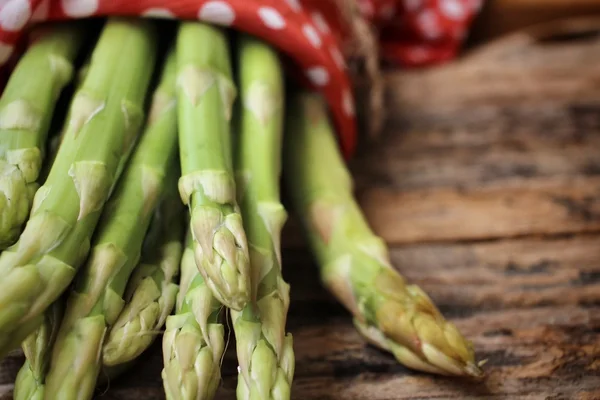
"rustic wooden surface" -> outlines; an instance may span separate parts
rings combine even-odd
[[[483,53],[438,70],[388,74],[388,103],[393,110],[380,144],[368,146],[353,163],[359,197],[373,228],[389,242],[394,263],[407,278],[423,286],[442,309],[475,344],[479,358],[488,360],[486,380],[477,384],[412,372],[402,367],[388,355],[366,345],[356,333],[346,312],[324,291],[292,219],[285,230],[285,277],[293,285],[289,329],[294,334],[297,363],[293,398],[311,400],[474,399],[512,399],[585,400],[600,399],[600,38],[570,41],[550,42]],[[156,345],[130,373],[112,382],[97,398],[162,400],[160,348]],[[236,364],[232,343],[223,366],[224,380],[218,399],[234,399]],[[16,355],[0,363],[0,400],[10,399],[11,382],[22,359]]]

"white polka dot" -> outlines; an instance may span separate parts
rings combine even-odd
[[[405,6],[408,11],[415,11],[420,8],[422,4],[422,0],[405,0]]]
[[[0,65],[6,63],[10,57],[14,49],[12,45],[7,44],[0,42]]]
[[[314,67],[307,70],[306,73],[308,77],[312,83],[318,86],[322,86],[326,85],[329,81],[329,74],[327,70],[323,67]]]
[[[346,90],[345,92],[344,90],[342,101],[342,105],[344,113],[348,116],[354,116],[355,113],[354,102],[353,98],[350,92]]]
[[[318,12],[314,12],[312,15],[312,18],[315,25],[322,33],[326,34],[330,33],[330,29],[328,24],[322,14]]]
[[[466,17],[467,12],[464,6],[457,0],[441,0],[439,4],[441,12],[447,17],[454,20],[461,20]]]
[[[62,7],[64,12],[67,16],[74,17],[86,17],[92,15],[98,11],[99,1],[97,0],[61,0]]]
[[[11,0],[6,3],[2,9],[0,9],[0,25],[3,30],[12,32],[21,30],[27,23],[31,15],[31,10],[29,0]]]
[[[430,39],[435,39],[439,37],[441,33],[439,23],[438,17],[433,10],[426,10],[419,14],[417,18],[417,22],[425,36]]]
[[[199,11],[198,16],[199,19],[208,22],[220,25],[229,26],[232,24],[235,19],[235,12],[231,6],[224,1],[209,1],[203,5]]]
[[[306,24],[305,24],[302,29],[305,36],[314,47],[320,48],[322,43],[321,38],[316,30],[312,25]]]
[[[346,64],[344,56],[342,54],[338,48],[334,47],[330,48],[330,53],[333,59],[337,66],[341,69],[345,69],[346,68]]]
[[[145,17],[158,18],[165,18],[170,19],[175,18],[175,16],[169,9],[163,8],[150,8],[146,10],[141,14],[141,15]]]
[[[300,3],[299,0],[286,0],[287,3],[289,7],[293,10],[297,12],[301,11],[302,8]]]
[[[31,21],[34,22],[44,21],[47,19],[49,12],[50,4],[50,0],[43,0],[34,11],[31,17]]]
[[[272,29],[278,30],[283,29],[286,25],[285,19],[281,15],[278,11],[270,7],[262,7],[258,10],[258,14],[260,18],[266,26]]]

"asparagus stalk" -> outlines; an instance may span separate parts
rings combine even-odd
[[[92,397],[102,362],[102,347],[107,330],[115,323],[124,306],[123,294],[132,271],[139,261],[143,242],[151,220],[169,177],[174,178],[177,164],[177,132],[174,112],[175,104],[163,92],[164,87],[171,88],[174,69],[174,51],[168,56],[161,78],[161,83],[155,92],[152,107],[145,130],[114,192],[106,206],[94,238],[94,244],[89,258],[75,286],[68,299],[65,314],[53,352],[52,361],[47,380],[47,390],[54,399],[83,399]]]
[[[280,186],[282,139],[284,116],[284,79],[278,56],[274,49],[258,40],[246,35],[241,35],[238,48],[239,82],[241,102],[239,109],[239,135],[236,146],[236,166],[238,181],[238,198],[244,217],[244,226],[249,243],[254,303],[249,303],[241,312],[231,311],[234,331],[236,336],[239,370],[237,398],[247,400],[290,399],[295,364],[292,334],[286,335],[285,329],[289,302],[289,286],[282,277],[281,268],[280,234],[287,217],[287,213],[280,201]]]
[[[181,262],[181,272],[180,289],[177,300],[176,314],[168,317],[166,323],[166,330],[162,341],[164,367],[161,374],[167,400],[209,400],[214,397],[221,378],[220,365],[225,346],[224,327],[219,321],[219,314],[222,306],[217,300],[199,272],[195,260],[195,244],[190,231]]]
[[[175,306],[175,301],[178,291],[178,285],[173,282],[178,273],[183,250],[182,240],[184,233],[182,208],[176,184],[179,175],[172,175],[167,178],[164,198],[157,209],[144,243],[142,261],[135,269],[129,281],[125,294],[126,304],[111,328],[103,348],[103,364],[110,369],[133,360],[149,347]],[[167,60],[163,77],[155,94],[154,105],[156,110],[163,109],[160,113],[160,125],[156,122],[155,129],[162,127],[172,132],[177,130],[176,66],[176,55],[172,49]],[[178,173],[179,169],[175,167],[174,172]]]
[[[45,145],[54,110],[60,94],[73,77],[74,61],[80,50],[86,36],[86,31],[81,23],[52,25],[48,32],[30,47],[19,61],[6,86],[0,99],[0,251],[16,242],[31,209],[34,195],[39,186],[38,182],[45,155]]]
[[[440,374],[478,377],[483,373],[475,361],[472,346],[451,322],[446,321],[426,293],[416,286],[407,284],[404,279],[391,265],[386,244],[372,232],[352,193],[352,179],[339,152],[326,111],[326,105],[318,95],[305,93],[295,96],[291,105],[284,148],[285,177],[294,208],[301,221],[318,262],[323,283],[353,315],[356,327],[368,341],[390,352],[405,366],[418,370]]]
[[[15,383],[14,394],[15,400],[43,400],[46,376],[48,369],[53,346],[57,335],[64,312],[65,299],[61,296],[46,310],[42,325],[26,338],[21,345],[26,360],[19,372]],[[40,172],[39,179],[44,181],[47,177],[59,148],[61,135],[57,134],[48,138],[48,153],[45,164]],[[56,113],[61,113],[60,104],[57,104],[54,118],[57,118]],[[75,89],[80,87],[80,80]],[[61,124],[64,118],[59,117]],[[67,97],[60,101],[68,101]],[[63,106],[68,109],[68,103]],[[59,123],[55,119],[52,123]]]
[[[132,361],[143,353],[154,341],[174,308],[179,287],[174,281],[178,273],[183,250],[182,237],[184,232],[181,203],[176,187],[177,177],[173,176],[173,180],[168,182],[167,193],[153,219],[143,251],[142,262],[135,269],[129,281],[125,294],[126,304],[110,330],[103,348],[103,363],[105,367],[112,367]]]
[[[43,323],[38,329],[26,338],[22,345],[26,360],[19,372],[16,379],[13,396],[15,400],[44,400],[45,380],[49,365],[52,347],[56,338],[62,317],[64,303],[60,297],[59,299],[51,305],[45,314]]]
[[[197,266],[214,295],[222,304],[240,311],[249,300],[250,294],[249,259],[246,239],[241,216],[236,200],[235,185],[232,162],[230,128],[231,111],[236,92],[233,82],[226,34],[220,28],[197,22],[182,22],[177,35],[178,77],[178,114],[182,176],[179,182],[181,201],[191,209],[191,230],[196,243],[195,256]]]
[[[154,65],[156,31],[150,21],[141,19],[133,20],[115,18],[108,21],[93,52],[91,64],[84,81],[74,97],[67,117],[63,140],[46,182],[36,193],[32,208],[32,215],[18,241],[0,256],[0,334],[0,356],[17,346],[42,323],[44,311],[65,291],[88,254],[91,238],[105,203],[119,177],[119,173],[135,142],[144,117],[143,105],[152,72],[148,65]]]

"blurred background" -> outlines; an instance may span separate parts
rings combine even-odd
[[[591,17],[600,15],[600,1],[596,0],[485,0],[480,15],[475,19],[470,40],[470,44],[476,44],[493,39],[505,34],[521,29],[544,23],[550,23],[574,17]]]

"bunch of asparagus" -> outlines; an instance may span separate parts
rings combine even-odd
[[[0,357],[21,345],[27,359],[15,381],[15,399],[91,399],[101,380],[122,374],[162,334],[164,388],[167,399],[212,399],[221,380],[220,364],[225,350],[227,317],[231,317],[239,368],[237,399],[290,399],[295,365],[292,334],[286,332],[290,286],[282,277],[281,231],[289,215],[280,198],[282,179],[319,265],[323,283],[352,314],[358,331],[373,344],[392,353],[404,365],[418,370],[447,375],[480,376],[471,346],[417,286],[407,284],[390,264],[385,243],[373,234],[353,196],[351,177],[339,153],[325,103],[317,94],[286,86],[286,77],[277,51],[257,38],[200,22],[173,22],[173,37],[159,38],[158,31],[170,32],[151,19],[108,18],[97,33],[85,24],[68,23],[48,26],[44,35],[32,44],[15,68],[0,99],[0,276]],[[66,96],[69,104],[66,116],[57,111],[60,98]],[[50,152],[52,139],[59,147]],[[59,133],[49,132],[57,124]]]

